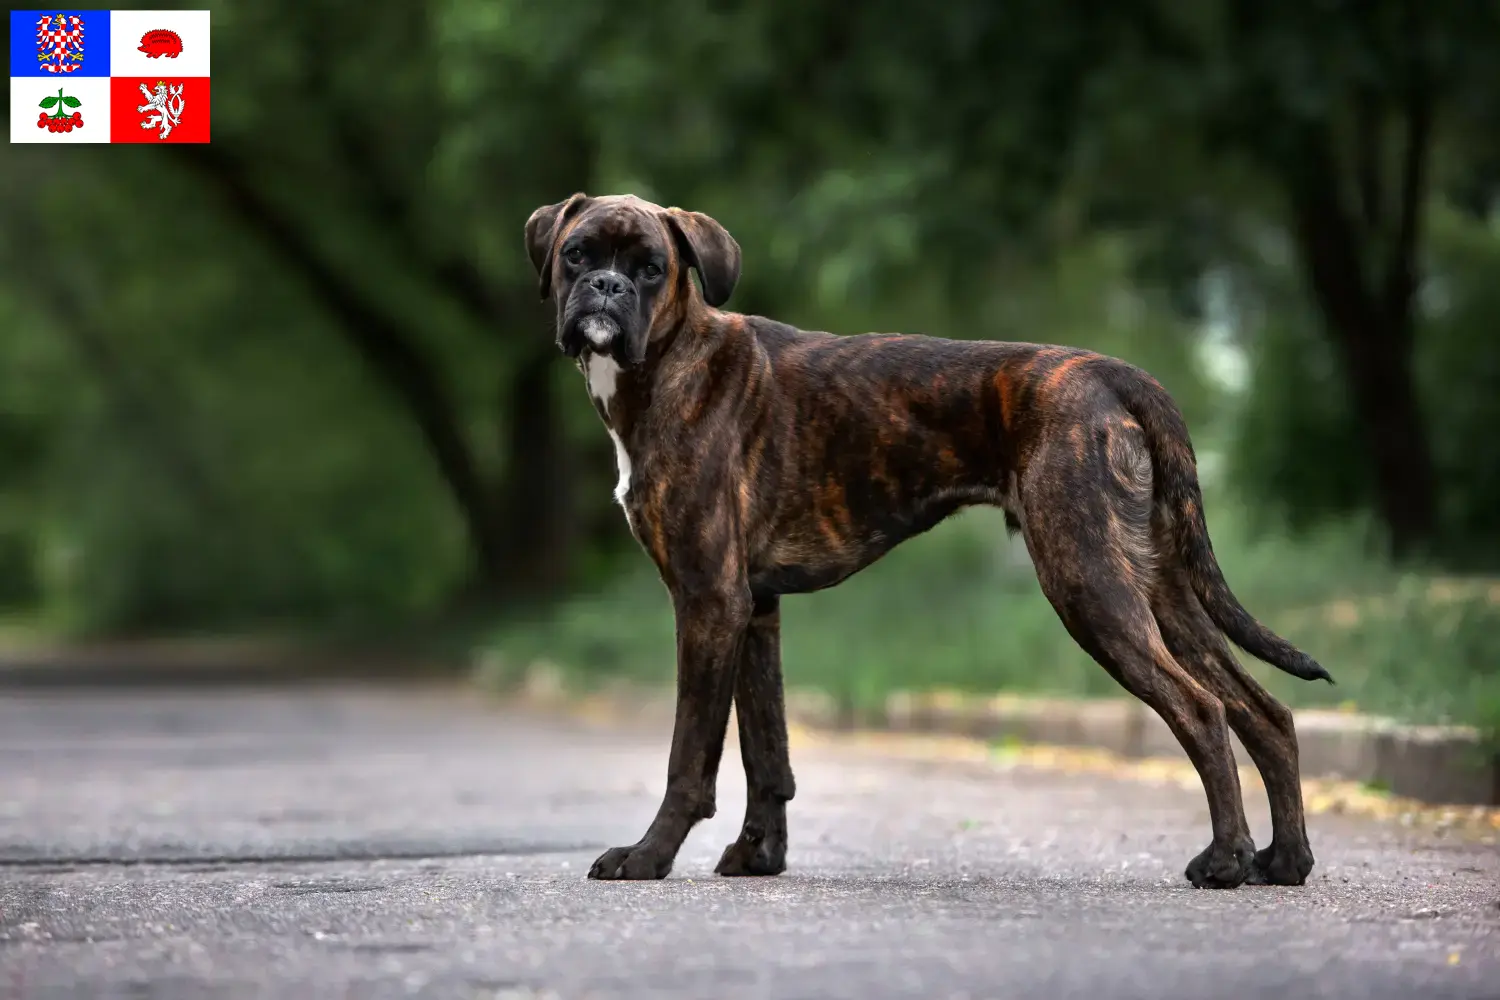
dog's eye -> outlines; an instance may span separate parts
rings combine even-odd
[[[582,248],[574,247],[567,250],[564,255],[564,259],[569,263],[573,265],[581,264],[584,258],[584,253]]]
[[[648,263],[644,269],[645,276],[649,279],[655,279],[661,276],[662,270],[659,266],[654,263]]]

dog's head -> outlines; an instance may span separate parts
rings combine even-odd
[[[610,356],[623,365],[639,365],[645,360],[648,345],[680,324],[698,292],[687,271],[697,269],[702,283],[701,299],[714,308],[727,301],[739,278],[741,257],[739,245],[719,223],[704,214],[657,206],[632,196],[592,197],[579,193],[561,202],[536,209],[525,224],[525,238],[530,257],[538,272],[541,297],[557,300],[556,343],[566,354],[575,358],[585,349]]]

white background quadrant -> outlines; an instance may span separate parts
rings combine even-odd
[[[110,96],[110,79],[106,77],[10,77],[10,141],[14,143],[108,143],[111,135]],[[72,97],[81,101],[78,109],[64,108],[67,113],[78,112],[82,117],[84,125],[69,132],[54,133],[37,125],[39,114],[55,114],[57,107],[43,109],[39,105],[44,98],[57,97],[60,89],[65,97]]]
[[[110,35],[111,58],[110,73],[117,77],[210,77],[210,15],[208,11],[149,11],[115,10],[111,12]],[[174,58],[163,56],[152,58],[139,50],[143,35],[158,28],[176,32],[182,40],[183,52]]]

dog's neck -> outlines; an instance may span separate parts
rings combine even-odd
[[[614,494],[634,532],[627,498],[644,451],[649,455],[650,445],[640,439],[652,424],[648,411],[657,400],[672,400],[665,406],[693,409],[693,399],[701,400],[713,391],[712,372],[716,356],[746,330],[743,317],[713,311],[700,302],[701,312],[676,324],[672,329],[649,344],[644,362],[625,368],[612,357],[586,348],[578,358],[593,404],[603,420],[616,451],[618,478]]]
[[[627,433],[635,418],[646,411],[654,400],[665,394],[674,396],[707,390],[707,385],[694,385],[693,373],[701,373],[711,367],[714,355],[725,348],[744,329],[743,318],[737,314],[721,312],[708,306],[695,293],[682,317],[668,330],[649,342],[644,361],[636,365],[622,366],[611,356],[585,348],[578,358],[578,367],[585,377],[590,397],[604,422],[616,433]]]

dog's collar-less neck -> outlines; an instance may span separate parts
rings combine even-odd
[[[655,361],[649,353],[646,361],[638,365],[623,365],[607,352],[598,352],[586,347],[577,357],[577,365],[584,378],[590,399],[605,424],[613,432],[628,433],[636,418],[648,408],[653,394]]]
[[[637,365],[622,365],[610,354],[585,347],[576,358],[576,365],[585,378],[590,398],[606,425],[613,431],[628,434],[639,419],[649,411],[655,398],[663,391],[674,398],[706,387],[693,387],[693,378],[684,383],[684,373],[714,368],[716,356],[726,350],[732,350],[743,327],[743,317],[707,307],[700,302],[693,315],[682,320],[669,332],[649,342],[645,359]]]

